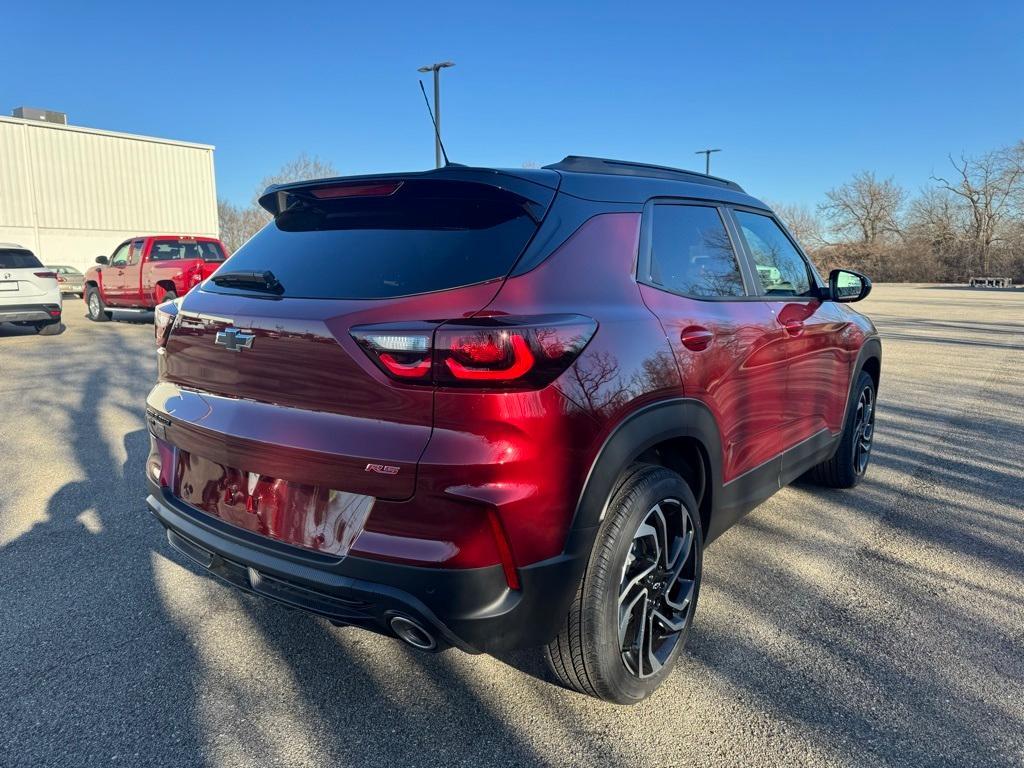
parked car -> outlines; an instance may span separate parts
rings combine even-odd
[[[132,310],[139,311],[152,309],[158,304],[184,295],[216,270],[226,257],[223,245],[214,237],[164,236],[137,236],[121,243],[111,257],[99,256],[96,260],[97,265],[87,270],[84,280],[88,317],[94,321],[101,322],[111,319],[111,309]]]
[[[74,267],[65,265],[56,265],[46,267],[56,274],[62,296],[65,295],[72,295],[82,299],[84,292],[84,275],[81,271]]]
[[[0,322],[10,322],[17,325],[34,327],[40,335],[56,335],[61,329],[62,299],[55,273],[43,265],[31,251],[15,244],[0,243]]]
[[[173,547],[235,586],[327,618],[393,635],[424,651],[452,646],[474,653],[543,646],[551,671],[569,688],[614,702],[633,703],[647,696],[667,677],[690,631],[699,594],[705,548],[750,509],[805,473],[827,486],[850,488],[863,478],[870,458],[882,348],[872,323],[847,305],[866,296],[872,284],[861,274],[836,269],[825,282],[771,210],[730,181],[663,167],[571,156],[541,170],[449,167],[428,172],[309,181],[270,187],[259,201],[274,218],[199,289],[156,310],[158,381],[147,399],[149,504]]]

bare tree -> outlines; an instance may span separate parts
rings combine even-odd
[[[989,274],[993,244],[1001,239],[1001,230],[1007,219],[1019,212],[1024,199],[1024,141],[1014,146],[993,151],[974,158],[961,155],[959,162],[950,155],[949,160],[956,173],[952,178],[937,176],[932,177],[943,189],[956,196],[967,206],[969,217],[969,236],[977,247],[982,273]]]
[[[270,220],[270,215],[259,206],[258,198],[267,187],[274,184],[337,176],[338,172],[332,164],[315,156],[309,156],[304,153],[285,165],[277,173],[263,177],[248,206],[241,207],[222,199],[218,200],[218,212],[221,239],[230,253],[234,252]]]
[[[258,205],[258,198],[268,186],[290,182],[333,177],[338,175],[336,168],[328,161],[323,160],[317,156],[311,156],[303,153],[283,166],[275,173],[264,177],[255,191],[253,198],[253,203]]]
[[[260,210],[252,206],[240,207],[220,198],[218,202],[218,213],[220,228],[220,238],[230,254],[234,253],[257,231],[266,223],[266,219]]]
[[[805,205],[781,203],[774,203],[770,205],[777,215],[805,249],[815,249],[827,244],[823,231],[823,225],[817,214]]]
[[[905,191],[891,179],[878,180],[873,172],[865,171],[855,175],[851,181],[830,190],[826,193],[827,201],[819,206],[819,212],[827,218],[837,234],[854,236],[863,244],[871,246],[886,235],[899,234],[901,230],[899,215],[905,199]]]

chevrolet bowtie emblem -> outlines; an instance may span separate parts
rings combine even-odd
[[[253,334],[246,333],[234,328],[229,328],[225,330],[218,332],[215,337],[215,344],[226,347],[229,351],[239,352],[243,349],[251,348],[255,337]]]

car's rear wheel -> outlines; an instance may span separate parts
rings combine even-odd
[[[830,459],[812,468],[807,475],[809,479],[821,485],[839,488],[850,488],[855,486],[864,478],[869,464],[873,441],[875,422],[876,394],[874,381],[868,373],[863,371],[859,374],[851,399],[837,450]]]
[[[112,316],[111,312],[105,309],[105,305],[98,291],[95,287],[88,287],[85,294],[87,307],[87,312],[89,319],[95,322],[104,322],[110,320]]]
[[[685,481],[678,474],[658,466],[638,464],[628,469],[610,502],[586,570],[561,632],[545,649],[545,657],[552,672],[567,687],[614,703],[633,704],[649,696],[667,677],[688,636],[697,602],[702,568],[703,535],[695,500]]]

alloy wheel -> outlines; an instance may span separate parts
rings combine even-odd
[[[864,387],[859,398],[855,420],[854,439],[854,468],[858,475],[863,475],[867,468],[871,453],[875,417],[873,392],[870,387]]]
[[[629,672],[639,678],[649,677],[657,673],[669,659],[679,640],[691,613],[695,595],[696,562],[695,545],[695,528],[688,509],[677,499],[663,499],[649,510],[635,531],[623,567],[618,600],[618,632],[621,657]]]
[[[94,318],[99,317],[101,311],[98,296],[96,292],[91,292],[89,295],[89,313]]]

